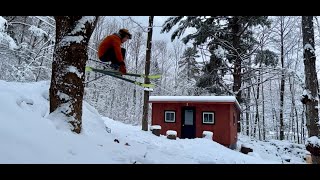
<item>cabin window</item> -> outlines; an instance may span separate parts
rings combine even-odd
[[[165,122],[175,122],[175,111],[165,111]]]
[[[214,112],[203,112],[203,121],[202,119],[203,124],[214,124]]]
[[[236,117],[237,116],[233,115],[233,124],[235,127],[236,123]]]

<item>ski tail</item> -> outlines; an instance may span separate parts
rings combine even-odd
[[[86,66],[85,69],[85,71],[90,72],[88,71],[93,71],[92,67]]]
[[[157,79],[161,78],[161,75],[160,74],[157,74],[153,75],[148,75],[148,78],[151,79]]]
[[[148,84],[135,81],[134,84],[138,85],[145,88],[154,88],[154,84]]]
[[[128,73],[124,74],[126,76],[130,76],[137,77],[146,78],[146,77],[150,79],[157,79],[161,78],[161,75],[159,74],[154,74],[146,76],[145,74]],[[88,66],[86,66],[86,71],[95,71],[95,70],[100,72],[101,71],[112,73],[113,73],[117,75],[122,75],[121,72],[115,70],[109,69],[111,70],[105,69],[98,69]]]
[[[129,79],[123,77],[119,75],[116,75],[112,73],[107,73],[105,72],[104,74],[114,77],[119,78],[117,79],[121,79],[123,80],[134,84],[145,88],[154,88],[155,85],[153,84],[148,84],[144,83]]]

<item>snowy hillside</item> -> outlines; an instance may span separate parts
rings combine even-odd
[[[124,124],[106,117],[101,117],[95,108],[84,102],[83,111],[83,129],[81,134],[72,133],[66,126],[65,122],[57,117],[48,115],[49,107],[49,82],[27,83],[21,83],[0,81],[0,163],[15,163],[19,164],[23,163],[68,164],[80,163],[89,164],[93,163],[104,164],[249,164],[305,163],[303,159],[306,152],[303,145],[292,144],[278,141],[263,142],[251,140],[248,137],[240,136],[239,145],[245,144],[253,148],[254,152],[247,155],[241,153],[236,150],[229,149],[211,140],[199,138],[193,139],[184,139],[170,140],[163,136],[158,137],[154,135],[149,131],[142,131],[140,126],[135,126]],[[290,162],[283,161],[289,158]],[[107,132],[109,127],[111,131]]]

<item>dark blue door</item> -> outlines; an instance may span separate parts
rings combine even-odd
[[[193,107],[183,107],[182,110],[182,119],[181,138],[187,138],[191,139],[196,137],[195,128],[195,108]]]

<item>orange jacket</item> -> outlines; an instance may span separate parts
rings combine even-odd
[[[108,36],[99,44],[98,51],[98,56],[99,58],[103,56],[106,51],[110,48],[113,48],[115,51],[116,58],[119,63],[122,62],[124,62],[123,57],[121,51],[121,40],[119,36],[115,34],[113,34]]]

